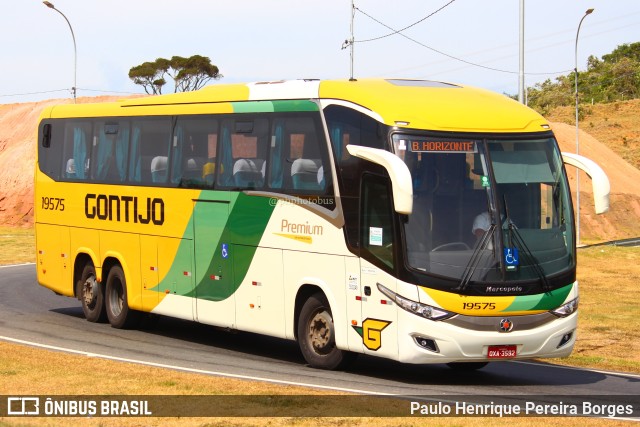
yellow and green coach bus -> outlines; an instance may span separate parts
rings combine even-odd
[[[459,368],[478,368],[493,360],[568,356],[575,342],[578,299],[574,218],[564,161],[582,168],[592,176],[597,212],[608,209],[608,181],[598,166],[581,156],[561,154],[548,123],[535,112],[502,95],[475,88],[441,82],[393,79],[366,79],[355,81],[284,81],[210,86],[195,92],[123,100],[111,103],[54,106],[44,111],[39,124],[35,178],[35,205],[38,283],[60,294],[80,299],[87,321],[107,321],[115,328],[133,328],[145,312],[298,341],[303,356],[313,368],[340,369],[359,352],[411,363],[446,363]]]

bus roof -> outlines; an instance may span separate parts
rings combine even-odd
[[[207,111],[206,105],[219,104],[215,112],[233,112],[239,110],[239,103],[251,101],[302,100],[316,99],[337,100],[353,103],[372,111],[388,125],[403,128],[466,132],[540,132],[550,130],[547,121],[531,109],[503,95],[486,90],[462,85],[422,80],[384,79],[360,79],[355,81],[345,80],[301,80],[262,82],[242,84],[213,84],[197,91],[165,95],[126,99],[115,103],[56,106],[51,112],[51,117],[72,117],[104,115],[109,116],[147,114],[170,114],[171,107],[181,105],[188,108],[180,108],[180,114],[198,114]],[[243,113],[252,110],[242,107]],[[265,111],[261,107],[256,111]]]

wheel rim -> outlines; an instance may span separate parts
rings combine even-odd
[[[118,317],[121,313],[123,308],[124,298],[122,285],[119,280],[114,280],[111,287],[111,291],[109,296],[110,310],[114,317]]]
[[[327,311],[318,311],[312,318],[309,323],[309,340],[314,351],[319,354],[328,354],[333,347],[333,339],[332,335],[333,331],[332,326],[332,319],[330,315]]]
[[[92,275],[87,278],[83,284],[82,289],[82,295],[84,304],[89,308],[92,309],[94,308],[97,300],[98,291],[97,287],[97,283],[94,276]]]

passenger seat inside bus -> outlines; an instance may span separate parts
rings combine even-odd
[[[291,173],[293,188],[297,190],[319,190],[323,188],[321,186],[324,176],[319,173],[321,168],[321,161],[318,159],[309,159],[299,158],[294,161],[291,168]]]
[[[76,178],[76,174],[75,161],[73,158],[67,160],[67,164],[65,172],[66,176],[66,178]]]
[[[246,188],[251,187],[253,188],[262,187],[264,182],[265,170],[266,162],[262,159],[254,159],[240,158],[234,163],[233,172],[233,178],[234,182],[237,187]]]
[[[166,182],[167,174],[167,156],[157,156],[152,159],[151,164],[151,176],[154,183]]]

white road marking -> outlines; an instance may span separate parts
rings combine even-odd
[[[0,336],[0,340],[51,350],[115,361],[168,369],[192,373],[224,377],[245,380],[258,381],[283,385],[296,386],[343,392],[359,394],[398,397],[390,393],[384,393],[368,390],[355,389],[329,386],[298,382],[273,379],[262,377],[233,374],[229,373],[182,367],[178,366],[144,361],[76,350],[62,347],[48,345],[4,336]],[[576,368],[557,365],[543,365],[553,367],[587,371],[636,378],[640,377],[640,375]],[[610,419],[640,422],[638,418],[612,418],[601,416],[597,416],[598,419]],[[530,364],[540,366],[540,364],[529,362],[522,362],[514,361],[514,363]],[[414,396],[403,396],[406,398],[413,398]],[[417,400],[422,396],[415,396]],[[448,403],[455,403],[454,399]],[[446,399],[442,402],[448,402]]]
[[[35,263],[31,262],[27,263],[16,264],[6,265],[0,265],[0,269],[4,268],[8,268],[24,266],[31,265],[35,265]]]
[[[383,393],[370,390],[366,390],[326,386],[314,384],[273,379],[262,377],[233,374],[217,371],[212,371],[151,362],[88,352],[22,340],[4,336],[0,336],[0,340],[51,350],[92,357],[122,362],[132,363],[142,365],[207,375],[212,375],[246,380],[259,381],[285,385],[305,387],[352,393],[373,395],[390,396],[395,396],[389,393]]]

